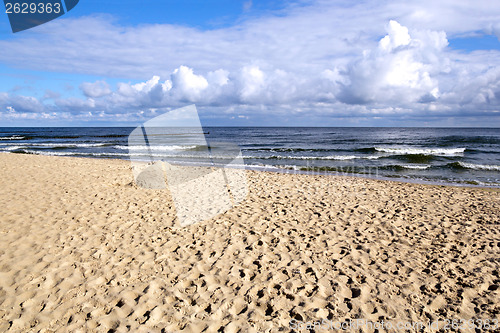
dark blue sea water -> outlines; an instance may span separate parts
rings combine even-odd
[[[237,144],[241,150],[245,166],[253,168],[267,170],[289,170],[338,173],[426,182],[500,187],[500,129],[470,128],[278,128],[261,127],[257,128],[213,127],[203,129],[207,142],[229,142]],[[0,128],[0,152],[99,158],[138,159],[149,160],[153,155],[155,159],[196,163],[205,149],[197,134],[192,133],[187,129],[180,129],[175,133],[155,136],[148,146],[141,144],[129,144],[129,136],[134,128]],[[212,160],[217,164],[217,156]]]

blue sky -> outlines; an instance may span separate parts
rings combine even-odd
[[[156,24],[177,24],[206,29],[230,26],[246,17],[256,16],[271,10],[278,11],[285,8],[287,2],[255,0],[250,1],[232,0],[187,0],[183,1],[165,0],[149,0],[145,1],[133,0],[126,0],[122,1],[114,0],[101,1],[97,0],[81,0],[75,10],[66,14],[65,18],[107,14],[111,16],[119,23],[125,25]],[[1,33],[7,35],[11,34],[10,26],[6,15],[3,15],[0,22]]]
[[[218,0],[208,1],[108,1],[82,0],[75,8],[61,18],[29,30],[12,34],[6,14],[0,14],[0,126],[133,126],[173,109],[191,104],[197,105],[204,126],[459,126],[500,127],[500,11],[488,1],[397,1],[382,2],[369,0],[359,3],[341,0],[253,1]]]

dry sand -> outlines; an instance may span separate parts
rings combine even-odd
[[[500,319],[499,289],[500,281],[500,192],[492,190],[409,184],[347,177],[288,175],[248,171],[249,196],[240,205],[210,220],[184,228],[174,228],[175,212],[168,190],[142,189],[131,183],[133,178],[128,161],[83,159],[10,154],[0,154],[0,332],[120,332],[124,331],[143,332],[266,332],[289,331],[290,320],[342,320],[360,318],[375,320]]]

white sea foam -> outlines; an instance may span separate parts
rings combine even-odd
[[[271,166],[274,168],[286,170],[300,170],[300,168],[298,166],[294,165],[273,165],[275,166]]]
[[[98,147],[103,147],[108,145],[110,144],[102,143],[71,143],[67,142],[69,143],[30,143],[29,145],[33,147],[41,147],[68,148],[79,148]]]
[[[72,152],[65,152],[45,151],[25,149],[23,148],[25,147],[21,147],[17,149],[23,149],[25,153],[30,154],[40,155],[51,156],[105,156],[116,156],[125,157],[129,156],[129,154],[123,153],[94,153]]]
[[[401,155],[418,154],[425,155],[448,156],[454,156],[462,154],[465,152],[466,148],[418,148],[402,147],[398,148],[382,147],[375,147],[375,150],[381,152]]]
[[[14,150],[27,148],[25,146],[13,145],[8,145],[10,146],[0,148],[2,150],[8,152]]]
[[[274,159],[285,160],[343,160],[349,160],[357,158],[363,158],[356,156],[341,156],[343,155],[335,156],[325,156],[321,157],[305,156],[282,156],[278,155],[268,156],[263,156],[245,155],[241,157],[244,159],[255,159],[270,160]],[[182,158],[205,159],[209,158],[214,159],[226,159],[230,156],[224,155],[214,155],[202,152],[198,155],[188,154],[177,154],[173,155],[163,154],[147,154],[147,152],[138,155],[148,155],[153,157],[174,158]]]
[[[14,135],[10,137],[0,137],[0,140],[21,140],[25,138],[24,136]]]
[[[377,159],[382,156],[366,156],[344,155],[321,156],[287,156],[275,155],[273,156],[263,157],[253,156],[249,156],[245,158],[258,159],[279,159],[312,160],[339,160],[339,161],[359,159]]]
[[[423,170],[427,169],[431,167],[430,165],[401,165],[401,167],[408,169]]]
[[[498,171],[500,171],[500,165],[491,165],[473,164],[471,163],[457,162],[464,168],[476,170]]]
[[[127,150],[132,151],[139,150],[150,151],[148,150],[155,151],[167,151],[184,150],[188,150],[196,148],[198,146],[192,145],[188,146],[174,145],[154,145],[148,146],[144,145],[122,146],[116,145],[118,146],[114,146],[114,148],[123,150]]]

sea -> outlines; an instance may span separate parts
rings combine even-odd
[[[336,174],[423,183],[488,187],[500,187],[500,128],[374,128],[264,127],[204,127],[201,132],[191,128],[160,129],[150,136],[150,140],[134,140],[134,128],[114,127],[16,128],[0,128],[0,152],[8,153],[82,157],[87,158],[137,160],[163,160],[173,163],[188,163],[202,165],[206,162],[206,148],[221,142],[233,145],[239,158],[233,166],[256,170],[296,173]],[[213,154],[209,162],[216,166],[222,166],[228,160],[227,156]]]

